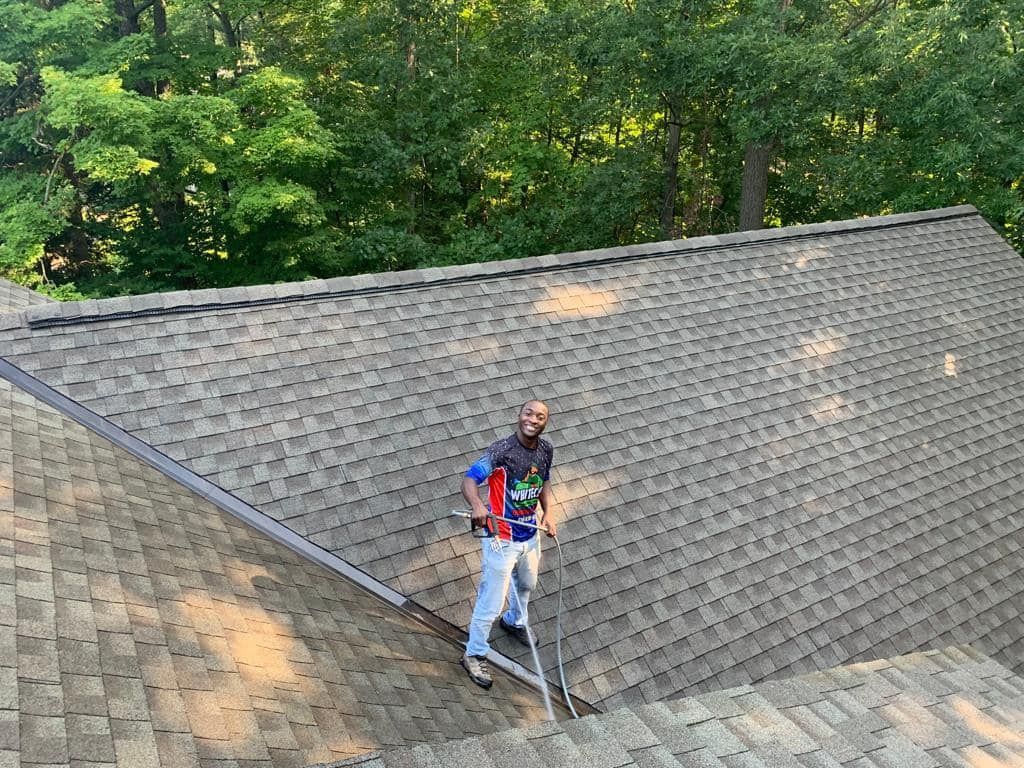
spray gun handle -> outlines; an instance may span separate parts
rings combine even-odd
[[[469,511],[459,510],[451,510],[450,515],[463,517],[471,520],[471,532],[475,538],[490,538],[496,535],[497,531],[496,525],[498,520],[502,520],[514,525],[522,526],[528,528],[541,531],[548,532],[548,527],[542,524],[537,524],[529,523],[489,513],[483,525],[479,526],[472,522],[472,516]],[[476,533],[479,531],[487,531],[484,533]]]
[[[471,527],[471,533],[474,538],[493,538],[496,532],[492,517],[489,515],[485,520],[483,524],[479,525],[470,517]]]
[[[454,516],[462,517],[470,520],[470,530],[473,537],[478,538],[493,538],[496,533],[496,527],[493,519],[493,515],[488,515],[483,525],[478,525],[473,520],[471,512],[460,510],[453,510],[449,513]]]

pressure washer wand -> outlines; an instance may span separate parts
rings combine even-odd
[[[557,536],[551,536],[555,543],[558,559],[558,604],[556,612],[555,641],[557,667],[564,701],[574,718],[580,718],[574,707],[565,677],[563,660],[561,650],[562,633],[561,620],[563,609],[563,568],[561,548]],[[522,522],[488,512],[489,518],[527,527],[547,533],[549,529],[545,526]],[[461,510],[451,510],[451,515],[468,519],[472,519],[472,515],[469,511]],[[544,679],[538,662],[538,677],[542,682]],[[487,531],[486,537],[490,537],[494,535],[489,528],[482,529]],[[474,528],[473,535],[477,535]]]
[[[488,518],[522,526],[547,533],[549,527],[542,525],[538,525],[520,521],[491,513],[488,513]],[[450,514],[468,519],[472,519],[472,513],[460,510],[452,510]]]

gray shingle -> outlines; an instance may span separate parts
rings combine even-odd
[[[558,768],[591,764],[661,768],[708,766],[735,768],[839,768],[871,768],[1015,764],[1020,761],[1019,725],[1024,681],[967,646],[847,667],[801,677],[718,692],[717,699],[735,701],[735,710],[720,716],[703,704],[708,695],[622,709],[563,723],[547,723],[520,730],[431,748],[434,763],[454,768],[528,763]],[[864,687],[893,687],[894,698],[906,705],[932,699],[926,684],[937,676],[951,686],[949,697],[924,707],[880,705],[872,718],[850,693]],[[386,751],[378,758],[389,768],[422,764],[423,748]],[[786,700],[807,699],[810,688],[820,691],[821,701],[777,709],[767,695]],[[965,701],[983,688],[993,697],[984,711],[965,708]],[[879,675],[896,667],[905,671],[898,683]],[[781,691],[790,684],[797,690],[790,696]],[[533,752],[523,752],[528,742]]]
[[[509,413],[531,386],[515,377],[521,369],[544,371],[534,387],[554,405],[555,486],[567,554],[586,568],[571,569],[567,631],[588,636],[568,644],[579,684],[608,696],[666,697],[878,655],[906,652],[940,638],[975,641],[1010,664],[1022,629],[1016,616],[1002,616],[1024,588],[1018,553],[1006,552],[979,566],[965,559],[1019,533],[1013,519],[990,519],[997,509],[1017,509],[1023,488],[1017,439],[1024,417],[1014,393],[1019,376],[1021,259],[969,207],[959,209],[424,272],[32,308],[23,315],[36,329],[10,328],[11,360],[220,483],[237,495],[459,624],[469,605],[461,531],[396,534],[460,505],[456,477],[484,445],[508,429]],[[661,651],[666,662],[613,671],[599,653],[625,663],[636,610],[675,593],[685,597],[644,634],[645,655]],[[45,328],[45,319],[214,303],[203,311]],[[553,596],[545,584],[537,605],[538,635],[552,637]],[[424,552],[446,538],[452,554],[424,563]],[[253,297],[281,298],[281,304],[224,308]],[[634,530],[645,535],[642,559],[628,549]],[[453,281],[429,287],[416,282],[429,272]],[[358,297],[328,294],[361,287],[375,289]],[[829,594],[812,601],[806,585],[821,585]],[[510,278],[509,269],[549,270]],[[45,626],[47,609],[27,603]],[[635,261],[615,261],[627,252],[645,255]],[[389,534],[372,540],[385,517]],[[628,566],[635,580],[616,578]]]
[[[0,315],[19,312],[30,307],[53,304],[55,300],[29,289],[6,280],[0,280]]]
[[[500,673],[492,695],[480,696],[457,664],[458,648],[354,586],[263,536],[5,382],[0,382],[0,455],[5,455],[0,477],[0,587],[9,587],[8,612],[0,616],[0,749],[25,764],[101,764],[193,766],[201,760],[262,761],[268,766],[327,762],[385,745],[395,746],[505,729],[534,722],[541,716],[533,697]]]

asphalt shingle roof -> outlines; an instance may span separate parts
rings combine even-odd
[[[53,299],[6,280],[0,278],[0,313],[16,312],[35,305],[53,303]]]
[[[387,751],[339,763],[360,768],[501,768],[505,766],[535,766],[542,768],[823,768],[972,768],[1023,765],[1024,755],[1024,681],[990,659],[965,646],[832,669],[810,675],[752,686],[744,686],[684,699],[625,708],[572,721],[552,722],[460,741]]]
[[[706,691],[939,645],[971,642],[1017,671],[1023,666],[1024,557],[1014,545],[1024,526],[1020,349],[1024,343],[1024,263],[971,207],[422,272],[37,307],[1,321],[9,360],[459,626],[465,624],[477,574],[476,543],[445,512],[460,505],[457,477],[488,442],[509,432],[516,407],[530,396],[546,398],[553,410],[554,488],[566,557],[568,674],[575,693],[605,706]],[[544,591],[531,612],[549,660],[555,603],[549,556]]]
[[[376,749],[459,738],[527,725],[544,717],[535,692],[499,673],[491,693],[482,697],[456,662],[461,650],[364,591],[276,543],[5,381],[0,379],[0,765],[145,766],[292,766],[334,760]]]

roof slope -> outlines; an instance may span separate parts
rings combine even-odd
[[[7,324],[10,360],[456,624],[465,624],[477,569],[476,543],[445,512],[458,505],[458,475],[489,441],[508,433],[515,408],[531,395],[549,399],[566,567],[569,679],[576,693],[594,702],[647,701],[905,652],[929,645],[973,642],[1017,670],[1024,660],[1024,557],[1010,542],[1024,533],[1022,360],[1024,341],[1024,263],[971,207],[457,268],[258,288],[152,296],[30,309]],[[552,578],[532,614],[545,642],[553,635]]]
[[[16,312],[35,305],[53,303],[53,299],[4,279],[0,278],[0,313]]]
[[[343,765],[365,768],[498,768],[502,766],[536,766],[540,768],[575,768],[580,765],[607,768],[871,768],[974,768],[1024,765],[1024,681],[967,646],[828,670],[807,676],[585,717],[577,721],[553,722],[457,742],[403,749],[346,761]]]
[[[355,586],[306,561],[0,379],[0,765],[49,764],[176,767],[203,764],[286,766],[338,759],[377,748],[443,740],[525,725],[543,718],[535,693],[502,676],[489,696],[481,696],[456,663],[458,649]]]

